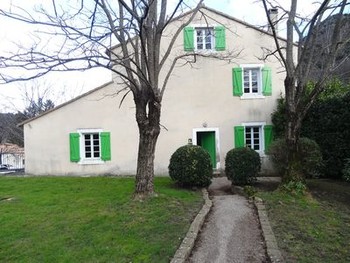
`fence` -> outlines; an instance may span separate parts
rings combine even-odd
[[[25,162],[24,151],[25,150],[17,145],[9,143],[3,143],[5,144],[0,144],[0,166],[1,170],[20,170],[24,169]]]

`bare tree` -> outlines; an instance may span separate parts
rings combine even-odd
[[[197,5],[189,12],[183,13],[188,9],[183,0],[173,1],[174,8],[170,10],[170,1],[164,0],[136,0],[126,1],[122,0],[114,1],[103,0],[87,1],[76,1],[60,5],[58,1],[53,0],[47,8],[41,6],[35,15],[17,7],[17,13],[0,9],[0,15],[40,27],[42,31],[50,36],[61,36],[60,41],[56,41],[56,50],[45,50],[52,40],[43,38],[30,48],[24,48],[15,54],[0,58],[0,68],[19,68],[27,71],[21,76],[12,77],[4,74],[0,74],[0,81],[9,82],[40,77],[51,71],[83,70],[95,67],[102,67],[107,68],[117,75],[124,86],[120,91],[125,91],[122,101],[129,92],[133,95],[136,108],[136,119],[139,130],[139,142],[135,191],[135,196],[143,198],[154,194],[154,187],[153,182],[155,149],[158,136],[160,132],[160,122],[162,99],[168,81],[177,62],[181,59],[192,58],[195,52],[190,52],[179,54],[173,52],[176,39],[199,12],[202,0],[197,1]],[[165,31],[173,20],[180,21],[178,28],[169,34],[165,35]],[[161,44],[166,36],[166,45]]]
[[[301,164],[298,156],[298,144],[302,122],[310,107],[319,95],[326,87],[338,65],[339,61],[335,63],[338,52],[345,44],[349,43],[350,38],[349,34],[342,34],[344,26],[343,22],[346,8],[350,3],[346,0],[337,0],[333,1],[327,0],[321,1],[313,14],[311,18],[300,17],[297,12],[298,0],[291,0],[289,9],[285,9],[274,1],[262,0],[268,20],[270,26],[275,40],[276,47],[276,51],[269,53],[278,56],[286,71],[286,77],[284,82],[285,90],[287,115],[286,140],[288,148],[288,166],[284,178],[284,182],[295,181],[304,181],[301,171]],[[271,6],[279,9],[282,13],[281,17],[286,19],[287,31],[286,41],[284,46],[278,37],[276,32],[276,22],[272,21],[268,11]],[[334,19],[332,26],[325,30],[324,23],[325,19]],[[312,85],[312,89],[306,87]],[[321,41],[322,45],[315,45],[320,43]],[[344,60],[348,58],[344,56]]]

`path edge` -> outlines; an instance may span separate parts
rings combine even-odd
[[[174,256],[170,262],[173,263],[184,263],[188,258],[193,248],[198,235],[201,228],[212,206],[212,200],[210,200],[209,195],[207,189],[202,189],[202,195],[205,202],[204,203],[201,210],[199,212],[191,224],[189,229],[185,237],[176,252]]]
[[[259,198],[254,198],[254,204],[257,210],[258,214],[258,216],[262,230],[265,243],[266,247],[267,255],[271,263],[283,263],[285,262],[281,252],[278,247],[275,235],[274,234],[267,216],[266,208],[261,199]]]

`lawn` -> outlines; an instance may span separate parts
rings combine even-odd
[[[269,192],[265,191],[261,191],[257,194],[262,197],[268,210],[268,216],[278,242],[278,244],[287,262],[331,262],[350,262],[350,184],[323,180],[309,180],[308,186],[310,190],[310,194],[306,196],[293,196],[277,191]]]
[[[135,180],[130,178],[95,177],[87,178],[51,177],[32,177],[26,178],[0,177],[0,262],[168,262],[175,252],[182,239],[185,235],[192,220],[201,207],[202,201],[201,192],[177,189],[168,178],[155,178],[155,184],[159,196],[146,201],[133,201],[132,194]]]

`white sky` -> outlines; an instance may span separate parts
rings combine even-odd
[[[35,82],[44,85],[48,84],[54,87],[52,93],[52,98],[56,105],[81,93],[96,87],[110,80],[111,76],[110,72],[104,69],[93,69],[88,71],[82,72],[51,73],[43,79]],[[260,1],[252,0],[205,0],[206,6],[216,9],[222,12],[252,24],[261,26],[267,24],[266,19],[262,5]],[[0,34],[0,42],[1,52],[13,50],[17,45],[8,42],[12,42],[18,44],[23,43],[25,46],[26,40],[26,31],[30,29],[29,25],[13,21],[7,21],[0,17],[0,23],[1,27]],[[20,96],[19,87],[23,87],[23,83],[14,83],[10,84],[0,85],[0,112],[14,111],[13,103],[18,110],[24,107],[20,100]],[[309,15],[314,8],[314,0],[299,0],[299,12],[304,15]],[[26,10],[30,10],[32,5],[43,0],[36,0],[24,1],[19,1],[22,8]],[[0,9],[9,6],[10,2],[15,3],[15,0],[0,0]],[[280,0],[279,3],[283,5],[287,10],[290,0]],[[196,2],[193,0],[187,0],[190,4]],[[66,93],[62,97],[62,88]],[[7,98],[12,98],[9,102]]]

